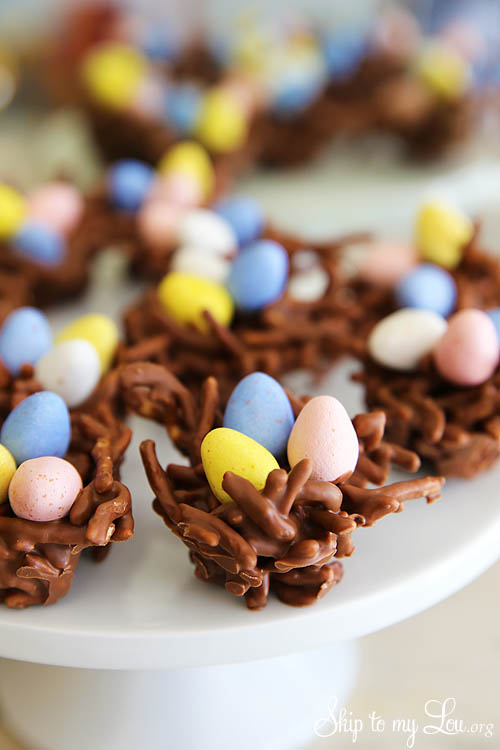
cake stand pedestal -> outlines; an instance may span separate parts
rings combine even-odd
[[[345,578],[339,587],[311,608],[291,609],[272,599],[262,612],[247,612],[242,602],[223,591],[195,580],[185,550],[150,510],[151,494],[145,483],[136,446],[146,434],[157,440],[161,459],[175,459],[160,427],[135,419],[133,441],[123,474],[134,495],[137,534],[132,541],[115,547],[109,559],[99,566],[83,560],[70,595],[54,607],[14,611],[0,607],[0,710],[7,729],[31,750],[121,750],[181,748],[185,750],[229,750],[235,747],[286,750],[304,747],[336,697],[338,706],[344,705],[356,681],[356,639],[421,611],[458,590],[492,564],[500,555],[500,523],[499,468],[471,482],[448,482],[443,500],[429,507],[418,501],[408,505],[402,514],[383,519],[376,527],[356,532],[357,553],[345,562]],[[471,525],[471,507],[480,496],[481,508]]]

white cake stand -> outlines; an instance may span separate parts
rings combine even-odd
[[[374,528],[356,531],[356,554],[345,562],[345,581],[314,607],[295,610],[272,600],[263,612],[247,612],[242,601],[195,579],[185,549],[151,510],[151,496],[136,449],[144,437],[156,438],[161,460],[178,460],[159,427],[134,419],[135,439],[128,453],[123,477],[133,492],[136,535],[132,541],[115,547],[109,559],[99,566],[83,561],[69,596],[53,608],[35,608],[20,612],[0,608],[0,705],[5,725],[31,750],[167,750],[227,750],[231,749],[288,750],[304,747],[316,723],[327,717],[329,701],[335,697],[342,706],[356,682],[356,639],[397,622],[435,604],[470,582],[500,556],[500,467],[471,482],[448,482],[443,500],[427,508],[424,501],[409,503],[402,515],[385,518]],[[369,163],[336,160],[290,179],[250,180],[247,184],[283,224],[321,234],[359,229],[360,208],[368,227],[400,230],[408,227],[418,202],[429,186],[427,173]],[[443,187],[474,212],[487,202],[486,186],[496,186],[500,165],[489,160],[465,168],[452,166],[447,174],[435,172],[432,187],[441,192]],[[80,306],[59,310],[54,319],[57,326],[84,312],[100,310],[116,314],[137,290],[126,290],[115,262],[103,259],[96,272],[97,282]],[[362,408],[356,388],[347,384],[346,365],[321,390],[339,396],[352,415]],[[392,209],[397,189],[398,212]]]
[[[373,529],[360,529],[356,534],[357,551],[352,559],[345,560],[345,577],[341,585],[315,606],[296,610],[272,600],[263,612],[248,612],[241,600],[195,579],[184,548],[151,510],[151,493],[144,479],[137,448],[143,436],[156,438],[162,459],[175,458],[160,427],[136,418],[134,443],[128,453],[124,475],[133,492],[137,531],[132,542],[115,546],[109,559],[101,565],[82,562],[70,595],[54,607],[15,612],[0,608],[0,703],[7,728],[30,749],[57,750],[115,750],[182,748],[186,750],[221,748],[301,748],[312,735],[314,724],[327,716],[329,698],[345,701],[357,676],[355,639],[413,615],[455,592],[492,564],[500,554],[500,497],[497,491],[500,469],[469,482],[449,482],[443,500],[428,507],[423,500],[408,504],[403,514],[385,518]],[[340,396],[352,414],[357,410],[357,389],[346,384],[346,363],[322,389]]]

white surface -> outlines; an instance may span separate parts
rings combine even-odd
[[[245,664],[203,668],[145,672],[77,670],[0,660],[0,698],[10,732],[32,750],[89,750],[89,732],[81,730],[90,723],[93,750],[117,750],[181,748],[185,750],[232,750],[235,746],[242,750],[288,750],[292,747],[301,748],[311,739],[320,707],[326,704],[333,692],[343,703],[349,699],[357,674],[358,650],[351,641],[312,652]],[[54,705],[63,722],[54,721]]]

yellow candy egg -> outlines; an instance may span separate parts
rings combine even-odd
[[[240,148],[246,140],[248,128],[244,110],[237,100],[226,89],[213,89],[207,92],[203,100],[196,132],[201,141],[210,149],[216,152],[228,152]]]
[[[257,490],[261,490],[265,485],[269,472],[280,468],[274,456],[265,448],[256,441],[237,431],[229,428],[218,428],[209,432],[205,437],[201,446],[201,454],[204,471],[213,493],[223,503],[231,502],[232,498],[222,488],[222,483],[225,473],[230,471],[250,481]]]
[[[134,49],[123,44],[111,42],[103,44],[89,53],[84,60],[81,72],[82,78],[90,93],[100,102],[113,108],[124,108],[131,104],[138,90],[139,85],[147,73],[147,61],[141,54]]]
[[[184,141],[169,149],[159,162],[157,169],[160,174],[166,176],[176,172],[184,173],[195,178],[201,186],[205,198],[210,197],[214,187],[214,171],[211,159],[204,148],[195,142],[191,141]]]
[[[454,99],[459,97],[464,91],[467,85],[469,76],[466,62],[455,52],[451,49],[442,45],[429,45],[422,50],[415,63],[416,74],[435,94],[446,99]]]
[[[0,239],[7,239],[15,234],[21,226],[26,213],[26,203],[25,199],[18,191],[6,184],[0,182]]]
[[[67,326],[60,332],[56,338],[56,343],[73,339],[83,339],[88,341],[94,346],[98,353],[101,366],[101,372],[104,373],[110,368],[116,351],[119,339],[119,333],[116,325],[107,315],[97,314],[89,314],[79,318]]]
[[[416,237],[419,254],[422,259],[449,269],[453,269],[460,263],[463,253],[464,246],[469,242],[472,237],[474,229],[471,220],[465,215],[452,207],[439,203],[427,203],[421,209],[417,218]]]
[[[2,445],[0,445],[0,503],[5,501],[8,495],[8,491],[11,480],[15,473],[17,468],[16,463],[11,453]]]
[[[233,301],[229,293],[224,286],[208,279],[184,272],[171,272],[165,276],[158,286],[158,296],[161,303],[169,315],[177,322],[183,325],[193,324],[199,331],[207,332],[210,328],[203,314],[207,310],[220,325],[228,326],[232,320],[234,309]]]

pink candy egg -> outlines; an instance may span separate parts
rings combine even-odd
[[[363,256],[358,270],[362,279],[370,283],[390,288],[396,285],[400,279],[417,265],[417,254],[415,249],[410,245],[404,243],[386,242],[381,241],[372,244]]]
[[[304,458],[311,458],[313,465],[311,479],[325,481],[333,481],[350,476],[356,467],[359,453],[359,445],[357,436],[352,423],[343,405],[334,397],[325,395],[316,397],[307,402],[299,414],[291,431],[288,443],[288,460],[292,467]]]
[[[24,519],[39,522],[46,522],[64,518],[69,512],[82,488],[82,480],[80,475],[71,463],[58,457],[40,457],[25,461],[17,469],[11,481],[9,488],[9,501],[15,515]]]
[[[152,200],[148,200],[141,208],[137,215],[138,229],[143,240],[151,247],[161,249],[166,249],[174,243],[176,239],[179,220],[182,214],[182,210],[177,206],[163,199],[156,199]]]
[[[75,227],[82,215],[84,206],[82,195],[74,186],[63,182],[52,182],[41,187],[32,192],[29,198],[28,211],[30,219],[36,220],[64,234],[70,233]]]
[[[153,200],[157,199],[170,202],[182,208],[191,208],[199,205],[202,201],[202,187],[199,181],[194,176],[181,172],[171,172],[168,174],[158,179],[153,187],[150,199]]]
[[[493,323],[488,315],[481,310],[473,309],[466,309],[457,313],[450,318],[447,330],[435,346],[433,355],[436,366],[441,375],[447,380],[459,385],[472,386],[485,382],[494,372],[498,364],[500,352],[497,334]]]

